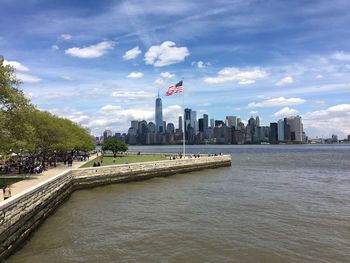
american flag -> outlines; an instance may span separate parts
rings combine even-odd
[[[181,81],[176,84],[176,85],[169,87],[165,94],[167,96],[169,96],[175,93],[178,93],[183,92],[183,81]]]

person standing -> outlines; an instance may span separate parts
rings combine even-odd
[[[10,186],[6,186],[6,184],[4,188],[3,186],[3,192],[4,200],[5,200],[11,197],[11,190]]]

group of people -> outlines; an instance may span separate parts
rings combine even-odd
[[[200,154],[199,153],[197,154],[192,154],[187,156],[183,156],[183,154],[182,153],[178,153],[178,154],[170,156],[170,160],[180,159],[185,158],[200,158]]]

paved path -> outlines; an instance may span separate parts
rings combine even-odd
[[[69,167],[66,165],[59,163],[56,168],[51,168],[44,172],[40,174],[34,174],[29,176],[29,178],[15,183],[11,185],[11,187],[12,197],[13,197],[32,187],[53,177],[65,171],[69,170],[73,168],[78,168],[82,165],[89,161],[89,160],[81,162],[82,161],[73,161],[73,166]],[[89,157],[91,161],[92,160],[97,157],[95,156],[97,155],[93,155]],[[3,202],[3,198],[1,195],[0,204],[2,200]]]

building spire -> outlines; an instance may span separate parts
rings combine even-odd
[[[159,97],[159,86],[158,88],[158,99]]]

